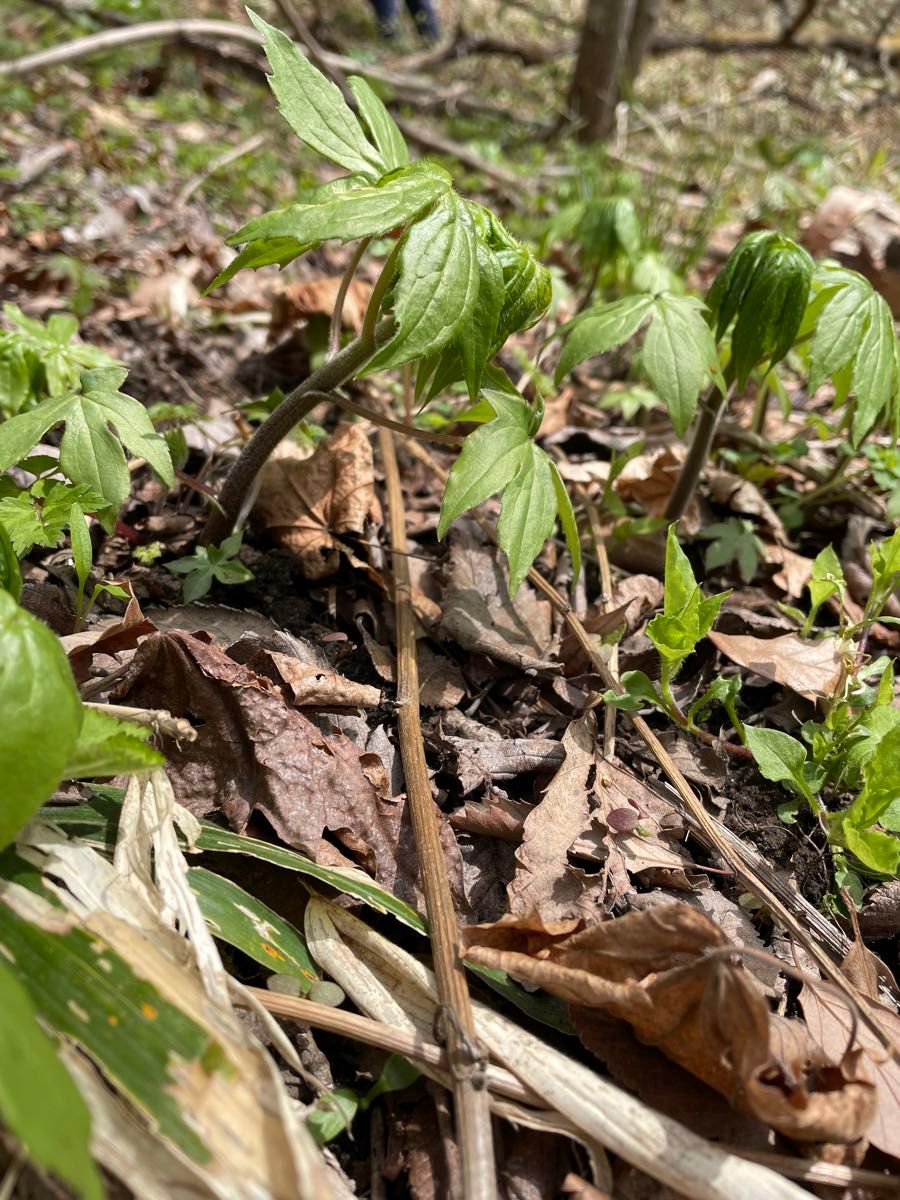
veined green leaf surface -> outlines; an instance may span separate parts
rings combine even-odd
[[[409,153],[407,145],[399,128],[383,103],[365,79],[352,75],[348,80],[349,86],[357,102],[359,109],[381,158],[385,174],[409,164]]]
[[[366,373],[389,366],[396,366],[439,350],[454,339],[473,312],[479,291],[479,278],[475,248],[476,238],[472,218],[466,206],[451,190],[440,197],[430,212],[410,227],[405,236],[399,259],[399,280],[395,289],[394,313],[397,333],[368,364]]]
[[[594,307],[562,327],[558,333],[566,337],[555,375],[557,384],[571,370],[589,357],[604,353],[628,340],[648,317],[653,305],[652,297],[645,295],[632,295],[610,303]]]
[[[530,445],[530,429],[532,411],[523,398],[514,398],[503,392],[487,391],[484,397],[497,414],[495,419],[483,425],[468,436],[450,472],[443,499],[437,538],[442,539],[456,518],[506,487],[512,480],[524,462]]]
[[[273,73],[268,78],[282,114],[298,137],[328,160],[353,173],[360,173],[376,181],[387,170],[377,150],[369,143],[355,115],[345,101],[338,87],[317,70],[287,36],[248,9],[248,15],[263,38],[264,49]]]
[[[557,514],[557,499],[549,459],[545,452],[529,440],[517,472],[503,492],[501,512],[497,527],[498,543],[508,558],[510,569],[509,589],[511,596],[515,594],[554,528]]]
[[[331,239],[347,242],[358,238],[386,233],[413,220],[439,197],[447,194],[447,186],[442,179],[415,166],[380,186],[362,186],[335,194],[314,202],[294,204],[266,214],[250,222],[226,240],[232,245],[278,238],[290,238],[305,245],[312,245]]]
[[[37,1023],[31,999],[7,962],[0,955],[0,1119],[22,1146],[29,1159],[67,1184],[84,1200],[102,1200],[105,1193],[100,1176],[89,1153],[90,1119],[88,1111],[72,1079],[60,1061],[50,1040]]]
[[[718,366],[714,341],[704,316],[705,306],[694,297],[663,293],[652,300],[652,319],[644,339],[642,355],[642,365],[654,388],[666,405],[675,431],[681,436],[686,432],[694,416],[700,391],[716,381]]]

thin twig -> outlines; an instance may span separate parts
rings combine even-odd
[[[186,183],[179,192],[175,200],[175,207],[182,207],[201,186],[220,170],[264,145],[267,139],[267,134],[258,132],[243,141],[237,146],[230,149],[218,157],[202,172]]]
[[[460,952],[457,925],[428,774],[420,722],[418,669],[409,566],[406,551],[405,510],[393,434],[380,428],[379,441],[386,483],[394,577],[398,658],[397,673],[398,731],[410,813],[419,857],[421,881],[425,897],[440,1006],[439,1011],[451,1066],[456,1123],[462,1162],[464,1200],[490,1200],[497,1195],[488,1093],[485,1084],[486,1055],[477,1039],[465,973]]]
[[[437,1067],[449,1074],[449,1062],[446,1048],[423,1040],[417,1035],[360,1015],[308,1000],[248,986],[247,991],[267,1010],[277,1015],[295,1020],[303,1024],[394,1053]],[[543,1107],[542,1101],[513,1075],[502,1068],[489,1064],[486,1075],[486,1084],[491,1091],[522,1103]],[[240,1004],[240,995],[235,1000]]]
[[[278,444],[321,400],[354,376],[382,344],[386,342],[394,330],[393,318],[384,318],[372,331],[371,338],[362,335],[325,363],[289,394],[251,437],[232,466],[219,495],[220,510],[212,509],[202,536],[205,544],[218,544],[229,535],[238,521],[243,505],[260,470]]]
[[[587,503],[586,508],[599,566],[601,589],[600,603],[602,612],[609,613],[614,607],[612,598],[613,588],[612,579],[605,541],[597,508],[593,503]],[[603,754],[605,759],[610,760],[615,754],[616,708],[607,704],[604,715]],[[614,643],[609,649],[609,665],[614,674],[618,674],[618,644]]]

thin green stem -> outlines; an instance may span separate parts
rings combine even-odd
[[[372,292],[363,321],[360,338],[363,342],[374,340],[376,325],[385,296],[394,274],[397,261],[403,242],[401,238],[397,241],[387,259]]]
[[[340,349],[340,342],[344,304],[351,284],[362,258],[372,239],[371,236],[361,239],[342,277],[336,297],[330,324],[329,337],[329,358],[335,357]]]
[[[761,382],[758,389],[751,426],[751,431],[760,437],[764,435],[767,414],[771,389],[769,383],[769,374],[768,372]]]

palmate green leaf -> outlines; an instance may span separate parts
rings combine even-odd
[[[811,332],[809,379],[810,393],[816,392],[823,382],[855,357],[870,315],[867,301],[872,288],[863,277],[849,270],[820,268],[815,280],[821,284],[818,295],[810,304],[810,309],[816,303],[820,310]]]
[[[45,401],[29,412],[19,414],[0,425],[0,472],[24,457],[49,429],[62,421],[66,426],[60,445],[60,467],[73,483],[86,485],[99,495],[111,509],[118,510],[129,492],[130,480],[123,445],[135,456],[145,458],[164,482],[170,485],[175,481],[171,458],[166,441],[154,428],[143,405],[118,390],[128,374],[124,368],[114,367],[82,372],[81,391]]]
[[[41,391],[52,397],[59,396],[77,386],[81,372],[87,369],[116,367],[118,363],[105,352],[94,346],[75,340],[79,323],[73,315],[61,313],[52,314],[46,323],[27,317],[17,305],[8,303],[3,306],[4,316],[17,328],[11,336],[32,355],[37,369],[35,373],[41,380]]]
[[[552,283],[549,271],[536,260],[527,247],[513,241],[507,236],[508,242],[494,247],[504,272],[505,299],[498,321],[495,345],[498,350],[511,334],[531,328],[546,312],[552,297]],[[493,224],[495,228],[500,224],[495,220]]]
[[[675,431],[680,437],[686,432],[694,416],[700,391],[717,379],[718,365],[714,341],[704,316],[705,306],[694,297],[665,294],[653,298],[652,318],[644,339],[642,354],[642,366],[655,390],[665,403]]]
[[[0,333],[0,417],[7,417],[13,415],[38,398],[34,388],[34,378],[38,369],[38,358],[14,335]]]
[[[369,363],[365,373],[401,364],[438,351],[456,337],[473,312],[479,291],[479,275],[476,256],[474,224],[466,205],[451,190],[439,198],[430,212],[410,227],[405,236],[399,259],[399,278],[394,295],[394,315],[397,333]]]
[[[147,743],[152,733],[150,728],[117,718],[109,714],[86,707],[78,736],[66,762],[62,775],[66,779],[87,779],[127,774],[164,765],[164,756]]]
[[[586,359],[606,352],[622,344],[634,335],[647,318],[653,305],[652,297],[644,295],[632,295],[610,303],[596,306],[563,326],[558,332],[566,338],[555,373],[555,380],[558,385],[567,373]]]
[[[374,143],[379,153],[386,174],[409,164],[409,153],[407,145],[399,128],[383,103],[365,79],[357,76],[349,76],[348,83]]]
[[[4,780],[0,802],[0,849],[4,848],[52,794],[63,774],[83,721],[83,709],[67,658],[59,641],[48,627],[16,604],[8,593],[0,591],[0,729],[0,779]]]
[[[22,1146],[29,1160],[67,1184],[84,1200],[101,1200],[105,1194],[101,1178],[90,1156],[90,1115],[70,1075],[60,1061],[50,1040],[36,1022],[34,1008],[27,992],[18,980],[7,962],[0,955],[0,1120]]]
[[[24,556],[35,545],[56,547],[70,523],[72,504],[77,505],[81,512],[91,512],[106,507],[105,499],[85,484],[72,486],[60,481],[37,480],[28,491],[0,500],[0,520],[7,530],[17,555]]]
[[[361,186],[309,203],[294,204],[266,214],[250,222],[227,239],[228,244],[234,245],[277,238],[291,238],[307,247],[329,239],[345,242],[368,236],[384,234],[415,219],[436,200],[448,192],[449,182],[436,173],[413,166],[381,186]]]
[[[188,881],[199,902],[202,913],[213,935],[237,948],[274,973],[288,975],[296,979],[305,994],[320,976],[308,952],[305,941],[296,928],[263,903],[230,880],[201,867],[191,867],[188,873]]]
[[[375,181],[387,170],[378,152],[367,139],[355,115],[345,101],[338,87],[317,70],[285,34],[248,9],[248,16],[262,36],[265,53],[273,73],[268,78],[282,114],[299,138],[325,158],[352,173],[360,173]]]

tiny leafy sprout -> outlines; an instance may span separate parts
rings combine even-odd
[[[61,481],[38,479],[28,489],[0,499],[0,522],[5,528],[15,551],[21,559],[35,546],[56,547],[70,525],[73,509],[77,509],[82,520],[86,514],[106,507],[105,499],[86,485],[71,485]]]
[[[709,570],[714,570],[735,562],[742,580],[748,584],[755,575],[761,558],[765,558],[765,547],[755,532],[753,522],[744,518],[732,517],[723,522],[717,522],[702,529],[697,536],[711,542],[704,555],[705,566]]]
[[[641,369],[666,407],[675,430],[680,436],[686,432],[694,416],[701,391],[714,383],[724,390],[713,337],[705,317],[706,306],[696,297],[663,292],[657,295],[631,295],[615,301],[594,306],[561,327],[555,335],[565,338],[556,371],[556,383],[584,360],[621,346],[646,325],[640,361]]]
[[[320,1097],[306,1118],[305,1124],[317,1143],[322,1146],[349,1129],[356,1114],[367,1110],[379,1096],[387,1093],[403,1091],[418,1079],[421,1073],[417,1067],[401,1055],[394,1054],[389,1057],[379,1077],[365,1095],[361,1096],[350,1088],[337,1089]]]
[[[841,564],[832,546],[828,545],[817,556],[813,563],[810,580],[808,586],[811,602],[810,609],[804,621],[800,636],[808,637],[812,631],[819,610],[824,603],[834,596],[838,596],[842,602],[847,588]]]
[[[647,634],[661,657],[660,689],[666,706],[677,712],[677,706],[671,691],[671,685],[678,671],[699,641],[709,633],[730,590],[705,598],[696,582],[689,560],[679,544],[676,533],[676,525],[671,524],[667,536],[663,612],[655,616],[647,625]]]
[[[751,371],[765,361],[769,369],[785,358],[794,343],[807,309],[814,263],[808,253],[789,239],[773,232],[760,231],[746,235],[734,248],[709,292],[707,301],[714,324],[716,340],[720,341],[734,322],[731,341],[731,369],[738,388],[743,390]]]
[[[193,602],[208,594],[214,580],[224,585],[233,585],[245,583],[253,579],[253,573],[236,558],[241,547],[242,536],[238,533],[230,536],[219,546],[199,546],[193,555],[180,558],[166,565],[167,569],[175,574],[184,576],[183,595],[185,602]]]

